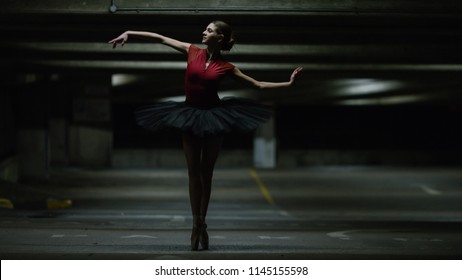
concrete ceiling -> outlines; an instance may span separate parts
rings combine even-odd
[[[303,66],[305,70],[297,86],[283,93],[279,91],[257,92],[229,79],[223,84],[223,94],[245,95],[276,103],[357,105],[433,103],[462,104],[462,42],[462,5],[455,1],[408,1],[398,4],[394,1],[334,1],[265,1],[266,4],[247,1],[182,1],[183,6],[173,6],[165,1],[133,1],[139,3],[157,3],[143,6],[136,11],[129,10],[129,1],[98,1],[88,4],[81,1],[46,1],[40,5],[32,1],[5,1],[0,17],[0,64],[11,73],[25,74],[32,73],[60,76],[99,75],[112,75],[114,95],[120,100],[168,98],[181,95],[183,91],[184,56],[163,46],[133,39],[123,48],[113,50],[107,41],[127,29],[152,31],[193,43],[199,43],[203,29],[212,19],[223,19],[233,26],[239,43],[228,55],[228,59],[246,73],[258,79],[276,81],[287,80],[293,68]],[[117,4],[117,11],[113,13],[107,11],[112,4]],[[217,11],[206,10],[211,7]]]

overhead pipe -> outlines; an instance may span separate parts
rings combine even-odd
[[[112,13],[121,12],[182,12],[192,12],[196,13],[205,12],[225,12],[232,13],[241,12],[264,13],[323,13],[327,14],[329,13],[333,14],[337,13],[348,14],[409,14],[415,15],[416,14],[423,14],[432,15],[439,14],[459,16],[462,12],[460,9],[451,9],[450,7],[443,9],[421,8],[423,7],[408,9],[387,8],[363,9],[357,7],[341,8],[295,8],[273,7],[211,7],[181,8],[167,7],[163,8],[157,7],[156,8],[150,7],[145,8],[135,7],[118,7],[115,2],[115,0],[111,0],[111,4],[108,10]]]
[[[197,13],[204,12],[250,12],[289,13],[332,13],[357,13],[357,9],[340,9],[342,8],[333,9],[311,8],[312,9],[289,8],[282,8],[260,7],[256,8],[248,7],[207,7],[185,8],[175,8],[171,7],[159,8],[150,8],[128,7],[118,7],[115,2],[115,0],[111,0],[111,4],[108,10],[112,13],[121,12],[189,12],[193,12]]]

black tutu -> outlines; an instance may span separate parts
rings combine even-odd
[[[208,108],[199,108],[185,102],[178,102],[172,101],[162,102],[140,108],[135,111],[135,117],[138,124],[143,128],[156,131],[161,129],[170,128],[175,128],[185,132],[190,132],[201,137],[211,135],[218,135],[236,130],[242,132],[248,132],[254,130],[262,123],[268,120],[271,116],[273,111],[271,106],[258,103],[252,100],[241,98],[230,97],[222,99],[217,105]]]

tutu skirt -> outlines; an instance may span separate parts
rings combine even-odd
[[[190,132],[201,137],[205,136],[218,135],[236,130],[242,132],[248,132],[254,130],[262,123],[268,120],[271,116],[273,111],[271,106],[258,103],[252,100],[232,97],[224,98],[216,105],[205,108],[199,108],[185,102],[178,102],[172,101],[162,102],[140,108],[135,111],[135,119],[140,126],[146,129],[155,131],[167,128],[174,128],[184,132]]]

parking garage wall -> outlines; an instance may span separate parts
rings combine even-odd
[[[13,104],[12,91],[8,89],[4,89],[0,91],[0,180],[14,181],[17,180],[18,174],[18,163],[16,155],[17,147],[16,143],[17,139],[17,129],[16,129]]]

